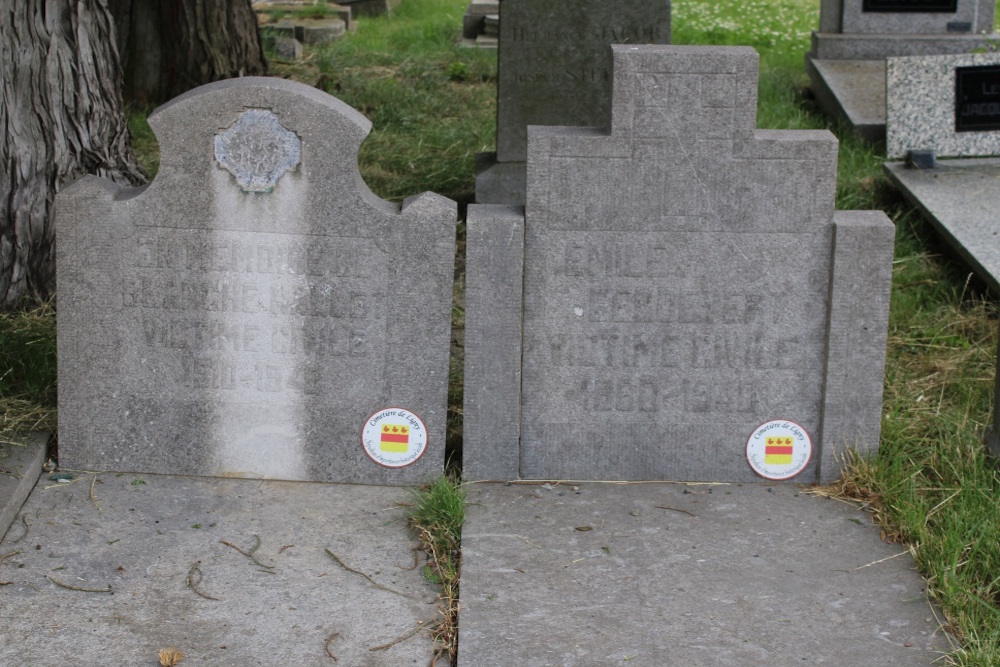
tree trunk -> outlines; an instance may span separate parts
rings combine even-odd
[[[110,0],[119,32],[119,48],[125,73],[124,98],[143,106],[159,104],[202,84],[229,78],[265,74],[267,67],[257,28],[256,16],[248,0]]]
[[[130,148],[120,92],[121,78],[113,21],[105,0],[4,0],[4,9],[0,13],[0,128],[4,129],[0,149],[0,308],[10,308],[27,296],[47,297],[55,291],[54,230],[49,216],[57,189],[86,173],[94,173],[122,183],[140,183],[143,179]]]

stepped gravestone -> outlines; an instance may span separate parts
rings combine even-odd
[[[812,34],[812,50],[806,57],[806,67],[818,102],[830,114],[849,123],[859,135],[874,139],[884,136],[886,119],[885,102],[885,58],[898,56],[966,53],[986,49],[1000,38],[994,31],[995,0],[822,0],[819,30]]]
[[[431,193],[409,199],[401,206],[378,199],[361,181],[356,154],[371,125],[360,113],[314,88],[278,79],[242,78],[203,86],[164,105],[149,118],[162,147],[159,173],[147,187],[127,188],[90,176],[62,191],[57,199],[59,310],[58,330],[60,463],[67,468],[408,485],[442,472],[443,462],[456,204]]]
[[[477,155],[476,202],[491,204],[524,204],[527,129],[528,125],[585,126],[606,126],[610,119],[611,44],[666,44],[670,42],[670,0],[576,0],[569,4],[561,0],[502,0],[498,60],[497,131],[497,152]]]
[[[848,446],[867,452],[878,445],[894,227],[881,211],[834,211],[838,143],[830,132],[755,130],[758,59],[753,49],[738,47],[615,46],[611,128],[531,127],[528,136],[526,208],[471,205],[468,216],[464,436],[465,474],[472,478],[760,481],[748,464],[748,449],[778,421],[797,441],[773,457],[795,459],[797,481],[832,480],[839,475],[838,458]],[[813,443],[811,459],[798,446],[808,435]]]

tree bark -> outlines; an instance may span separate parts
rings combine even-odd
[[[4,8],[0,13],[0,126],[3,132],[0,149],[0,308],[11,308],[27,297],[49,297],[55,291],[54,230],[49,214],[57,190],[85,173],[93,173],[123,183],[139,184],[143,179],[130,147],[120,91],[121,77],[112,17],[105,0],[4,0]]]
[[[197,86],[219,80],[244,76],[265,74],[267,66],[259,36],[256,19],[249,0],[110,0],[119,32],[119,48],[125,73],[124,95],[127,100],[145,106],[162,103]]]

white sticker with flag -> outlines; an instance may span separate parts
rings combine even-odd
[[[786,420],[773,420],[761,425],[754,430],[747,443],[747,459],[752,469],[760,476],[770,480],[783,480],[792,478],[802,472],[811,460],[812,450],[811,438],[804,428],[794,422]]]
[[[410,465],[418,460],[426,450],[427,440],[426,427],[420,418],[408,410],[400,408],[385,408],[374,413],[366,421],[362,431],[362,444],[366,453],[376,464],[391,468],[398,468]]]

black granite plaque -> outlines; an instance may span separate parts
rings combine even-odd
[[[956,93],[955,128],[956,132],[1000,130],[1000,66],[989,65],[956,68]]]
[[[886,12],[907,13],[953,13],[957,11],[957,0],[863,0],[862,12],[877,12],[882,13]]]

